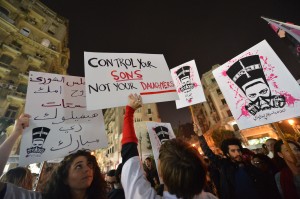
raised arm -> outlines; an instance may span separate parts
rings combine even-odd
[[[138,152],[137,147],[138,140],[135,133],[134,124],[133,118],[135,110],[136,110],[142,106],[142,101],[140,96],[136,94],[130,94],[128,97],[128,104],[127,104],[124,118],[123,129],[123,134],[121,142],[122,144],[122,151],[121,149],[122,160],[123,164],[129,159],[134,156],[139,156]]]
[[[1,156],[0,161],[0,175],[2,175],[3,171],[8,159],[14,144],[18,138],[23,132],[24,129],[29,126],[29,121],[30,115],[26,114],[21,114],[20,116],[15,122],[13,130],[11,134],[0,146],[0,152]]]
[[[121,155],[122,157],[122,162],[123,166],[121,176],[121,181],[125,194],[125,198],[140,198],[151,199],[160,198],[147,180],[144,174],[144,171],[141,165],[137,147],[138,140],[135,133],[133,115],[135,110],[142,106],[142,101],[140,95],[134,95],[130,94],[128,98],[128,105],[126,106],[126,110],[124,119],[123,130],[123,136],[121,141],[122,145]]]
[[[216,155],[215,155],[209,147],[204,137],[200,127],[197,120],[196,122],[195,120],[194,127],[194,132],[198,135],[200,146],[204,154],[208,157],[211,162],[217,166],[219,166],[220,163],[221,165],[220,158]]]

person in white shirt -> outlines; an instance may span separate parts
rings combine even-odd
[[[206,170],[201,156],[197,150],[189,144],[179,139],[171,139],[163,143],[160,149],[158,168],[158,173],[164,183],[164,189],[163,196],[159,196],[145,177],[141,161],[138,153],[137,146],[138,140],[135,134],[133,123],[133,115],[135,110],[142,106],[141,96],[131,94],[127,105],[124,120],[121,156],[122,154],[123,167],[121,176],[121,180],[124,190],[126,198],[139,199],[155,199],[153,198],[174,199],[180,198],[187,199],[216,199],[215,195],[202,191],[206,181]]]

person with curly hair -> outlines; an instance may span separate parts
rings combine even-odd
[[[101,174],[100,169],[94,156],[90,152],[80,150],[67,156],[62,160],[50,179],[44,193],[36,192],[24,189],[16,186],[10,183],[6,183],[0,182],[0,198],[7,199],[106,199],[107,197],[105,181]],[[0,173],[2,173],[5,164],[11,151],[13,145],[17,139],[22,133],[24,128],[29,126],[29,120],[30,116],[27,114],[22,114],[16,122],[12,134],[0,147],[0,153],[3,157],[0,161]]]
[[[43,199],[82,199],[105,199],[107,194],[106,191],[106,184],[101,174],[100,169],[98,165],[95,157],[89,152],[80,150],[75,153],[66,156],[54,172],[51,177],[43,195]]]

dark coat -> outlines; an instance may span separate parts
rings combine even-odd
[[[218,190],[221,199],[237,199],[235,196],[235,184],[239,182],[235,182],[235,175],[239,168],[239,165],[233,162],[227,158],[222,158],[214,154],[208,146],[204,136],[200,136],[199,139],[200,145],[205,155],[210,159],[211,163],[215,165],[219,169],[220,175],[220,190]],[[263,173],[257,168],[250,164],[245,164],[244,167],[245,171],[250,179],[254,183],[254,188],[257,192],[261,199],[269,198],[276,199],[280,197],[278,190],[274,181],[274,177],[267,174]]]

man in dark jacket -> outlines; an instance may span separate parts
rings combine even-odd
[[[145,170],[147,179],[151,184],[152,187],[155,187],[154,177],[155,178],[159,179],[158,178],[158,174],[156,168],[153,167],[152,163],[152,159],[149,157],[148,156],[145,160],[145,168],[146,166]]]
[[[119,164],[117,170],[110,170],[107,174],[106,182],[110,185],[111,189],[108,193],[108,199],[125,199],[124,191],[122,186],[121,184],[120,177],[122,169],[122,164]]]
[[[221,149],[226,157],[227,158],[220,158],[220,156],[215,155],[208,146],[199,126],[195,123],[194,128],[195,132],[198,134],[199,138],[200,145],[204,153],[217,168],[219,168],[220,174],[220,188],[219,193],[221,199],[248,199],[280,198],[274,179],[261,172],[256,168],[250,164],[243,161],[242,154],[242,148],[240,140],[233,138],[224,140],[222,144]]]

